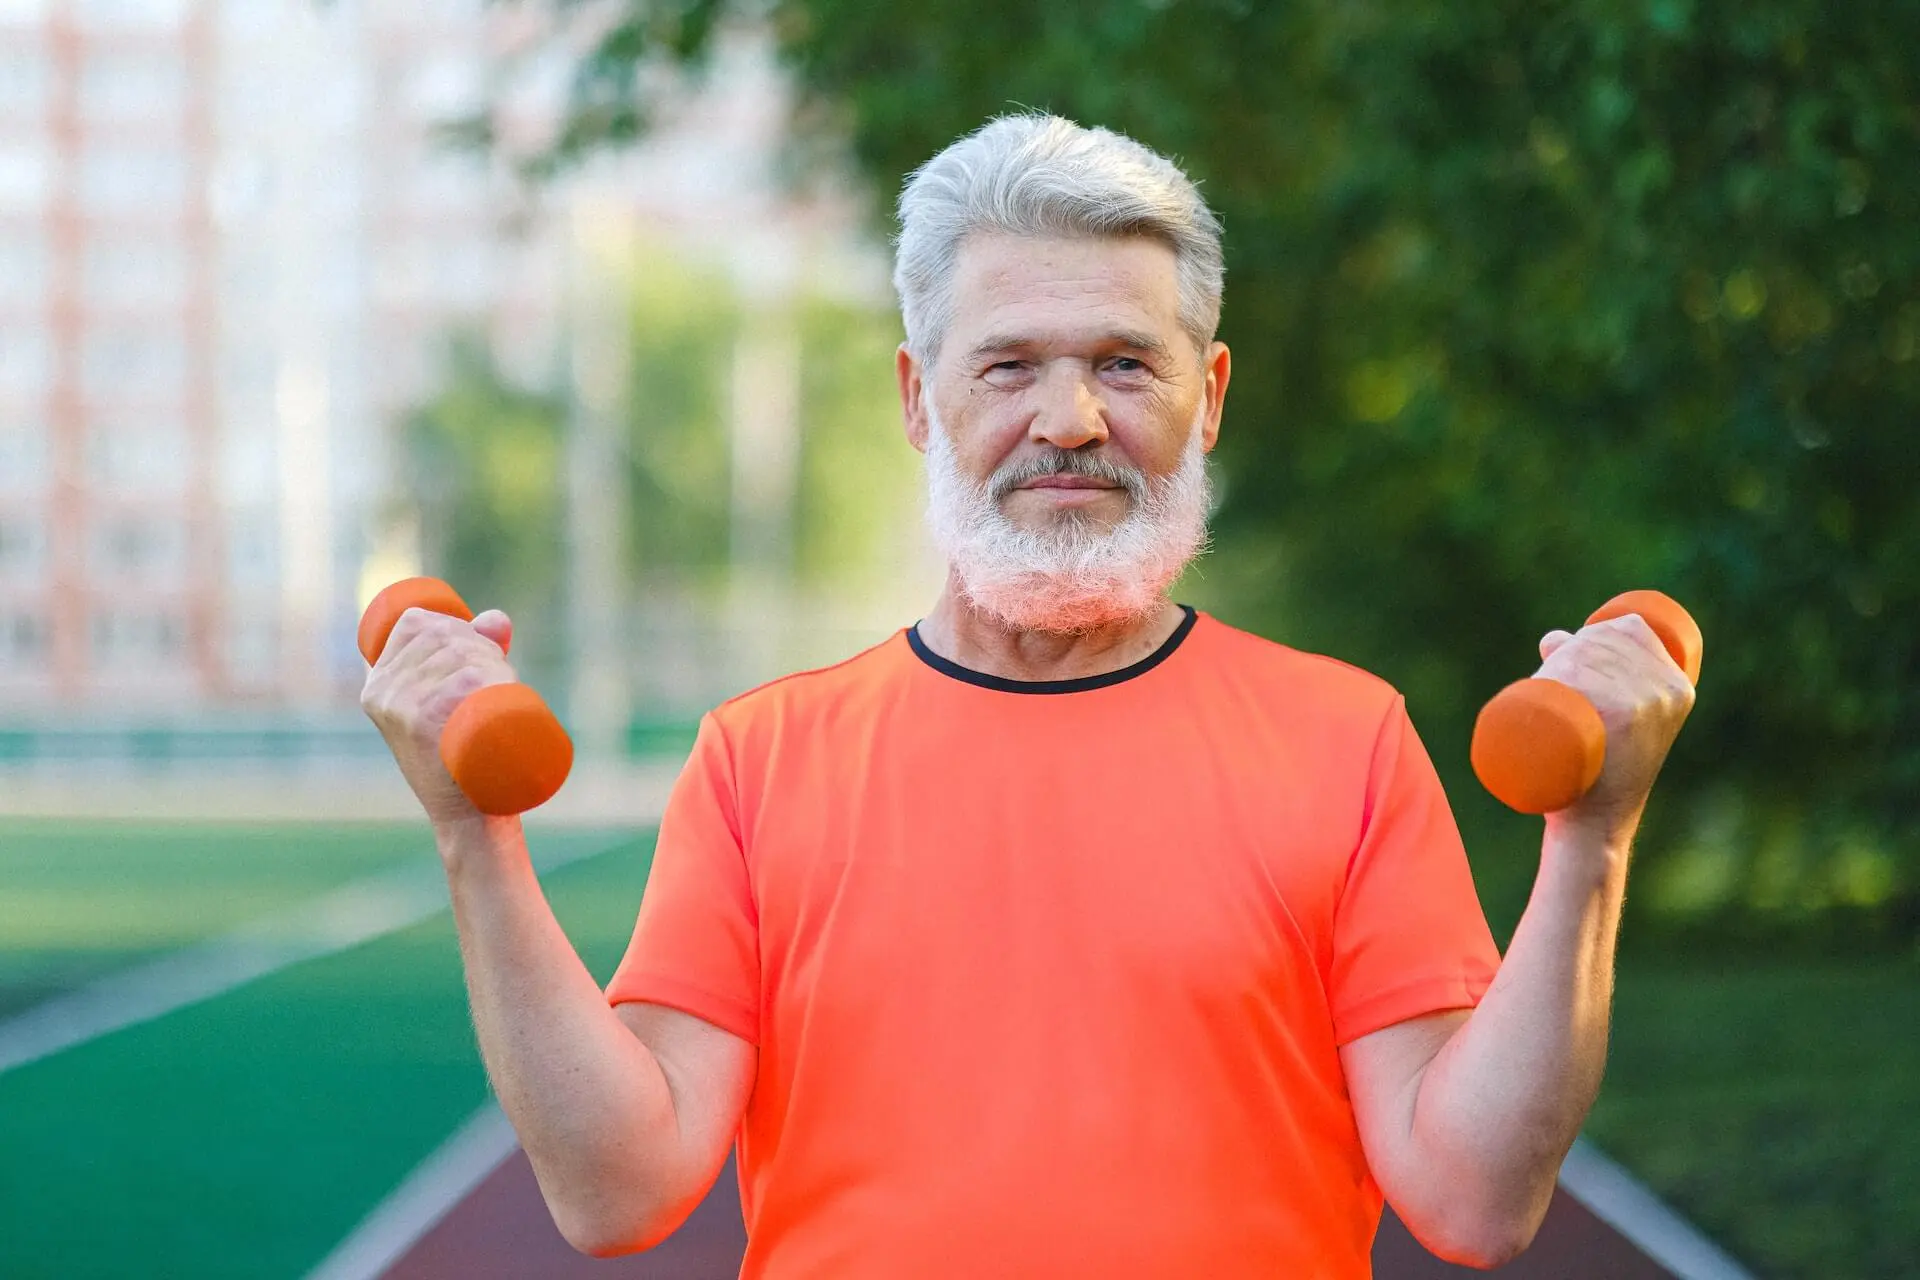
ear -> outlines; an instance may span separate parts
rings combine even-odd
[[[1212,343],[1207,353],[1204,391],[1205,403],[1205,416],[1202,427],[1203,449],[1210,452],[1216,444],[1223,414],[1224,402],[1231,374],[1231,358],[1229,348],[1224,344],[1217,341]]]
[[[920,366],[903,342],[896,352],[896,371],[901,400],[906,438],[916,450],[924,453],[927,445],[929,428],[924,397],[926,392]]]

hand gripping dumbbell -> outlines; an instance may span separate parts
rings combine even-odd
[[[519,814],[543,804],[557,792],[570,772],[574,752],[572,741],[550,708],[530,686],[516,682],[484,686],[466,697],[454,710],[442,731],[439,754],[457,785],[480,812],[498,816]],[[413,577],[394,583],[373,597],[358,627],[358,647],[370,665],[376,663],[400,617],[411,607],[471,621],[475,615],[452,587],[435,578]]]
[[[1606,737],[1599,714],[1585,696],[1556,680],[1534,677],[1513,683],[1489,700],[1477,718],[1471,748],[1471,765],[1487,790],[1511,808],[1526,814],[1544,814],[1569,807],[1592,787],[1604,765]],[[1657,591],[1636,589],[1611,599],[1587,619],[1588,624],[1637,613],[1651,628],[1690,681],[1697,683],[1701,668],[1702,634],[1695,620],[1676,601]]]

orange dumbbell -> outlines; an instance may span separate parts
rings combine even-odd
[[[456,783],[479,811],[492,815],[515,815],[542,805],[557,792],[570,772],[574,754],[572,741],[550,708],[531,687],[518,682],[484,686],[457,705],[443,730],[440,742],[441,758]],[[399,581],[382,590],[369,604],[358,627],[358,646],[369,664],[376,663],[401,615],[415,607],[469,621],[475,616],[453,587],[435,578],[416,577]]]
[[[1583,695],[1563,683],[1544,678],[1527,678],[1510,685],[1488,701],[1477,718],[1471,748],[1471,762],[1484,787],[1497,798],[1520,813],[1543,814],[1569,807],[1590,789],[1604,766],[1605,731],[1597,711]],[[1635,590],[1611,599],[1587,619],[1588,624],[1637,613],[1652,629],[1691,682],[1698,682],[1703,640],[1699,626],[1681,605],[1659,591]]]

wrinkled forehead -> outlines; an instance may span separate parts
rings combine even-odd
[[[1082,345],[1118,332],[1150,333],[1170,348],[1180,336],[1178,264],[1173,248],[1155,238],[1036,237],[978,233],[963,241],[956,257],[953,298],[954,312],[947,349],[962,355],[986,339],[1012,339],[1046,345]]]

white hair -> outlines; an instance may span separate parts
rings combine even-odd
[[[899,199],[894,277],[910,352],[924,365],[933,361],[954,317],[953,277],[959,249],[969,234],[997,233],[1036,237],[1152,237],[1168,245],[1176,255],[1179,286],[1178,321],[1203,353],[1218,329],[1224,275],[1220,223],[1190,180],[1173,162],[1128,137],[1042,113],[1002,116],[946,148],[911,176]]]

